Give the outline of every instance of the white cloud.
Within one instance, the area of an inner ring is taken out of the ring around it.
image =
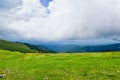
[[[119,24],[120,18],[120,1],[118,0],[89,0],[91,1],[85,0],[52,0],[54,1],[50,2],[48,9],[44,8],[39,2],[39,0],[22,0],[23,4],[14,8],[10,10],[10,13],[3,12],[6,14],[4,14],[0,13],[0,21],[4,21],[2,25],[1,23],[0,30],[2,26],[3,27],[11,30],[16,32],[17,34],[23,38],[27,39],[44,40],[54,40],[69,39],[74,38],[78,39],[89,38],[113,38],[120,37],[120,22]],[[48,13],[48,10],[49,10],[50,13]],[[8,15],[7,16],[7,17],[4,16]]]

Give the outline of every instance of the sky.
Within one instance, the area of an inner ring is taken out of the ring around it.
[[[120,39],[120,0],[1,0],[0,5],[0,39],[15,40],[28,40],[33,41],[31,40],[42,41],[56,41],[60,40],[83,39]]]
[[[49,2],[53,1],[51,0],[40,0],[41,4],[46,7],[50,6],[49,5]]]

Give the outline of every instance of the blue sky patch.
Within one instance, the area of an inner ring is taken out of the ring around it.
[[[53,0],[40,0],[42,5],[46,7],[50,6],[49,5],[49,2]]]

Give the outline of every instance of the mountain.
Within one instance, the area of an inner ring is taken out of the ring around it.
[[[70,52],[68,53],[75,52],[98,52],[111,51],[120,51],[120,44],[112,44],[108,45],[95,45],[91,46],[87,45],[62,45],[56,46],[53,48],[51,49],[54,50],[57,52]]]
[[[104,39],[100,40],[71,40],[63,41],[53,42],[52,44],[52,42],[44,44],[44,46],[45,46],[50,50],[52,50],[56,52],[71,52],[69,53],[74,52],[96,52],[111,51],[120,51],[120,42],[119,41],[111,40],[107,40]]]
[[[39,47],[31,44],[18,42],[13,42],[4,40],[0,40],[0,49],[8,50],[13,51],[17,51],[27,53],[41,52],[45,53],[50,52],[48,50],[43,48],[39,46]]]
[[[24,43],[18,42],[17,43],[23,44],[27,46],[31,49],[36,50],[42,53],[56,53],[53,51],[48,49],[47,47],[40,45],[39,46],[28,43]]]
[[[8,41],[4,40],[0,40],[0,49],[3,49],[13,51],[17,51],[27,53],[32,53],[36,52],[45,53],[51,53],[66,52],[70,52],[68,53],[77,52],[97,52],[112,51],[120,51],[120,42],[115,40],[71,40],[61,41],[42,43],[38,45],[27,43],[15,42]]]

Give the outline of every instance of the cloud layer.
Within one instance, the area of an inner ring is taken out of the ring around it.
[[[0,25],[0,38],[4,38],[2,37],[5,35],[4,39],[5,38],[15,39],[19,40],[20,39],[42,40],[55,40],[74,39],[82,39],[101,38],[119,38],[120,36],[120,10],[120,0],[89,0],[91,1],[85,0],[54,0],[51,2],[50,2],[48,7],[47,8],[41,5],[40,1],[38,0],[16,0],[13,7],[12,4],[13,4],[12,0],[11,0],[11,4],[10,5],[8,5],[12,7],[5,11],[6,7],[2,8],[2,10],[0,10],[0,22],[2,22]],[[18,2],[16,1],[20,1],[23,3],[21,4]],[[5,4],[4,1],[3,4]]]

